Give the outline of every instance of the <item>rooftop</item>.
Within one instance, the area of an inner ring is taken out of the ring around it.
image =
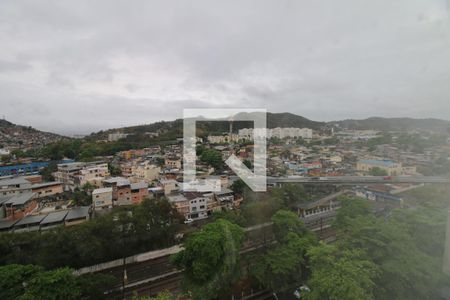
[[[104,180],[105,183],[113,184],[116,183],[118,185],[129,185],[130,183],[131,182],[127,179],[123,177],[114,177]]]
[[[0,230],[4,230],[12,228],[18,221],[19,220],[9,220],[5,221],[1,221],[0,224]]]
[[[45,215],[32,215],[34,216],[28,215],[30,216],[27,216],[18,221],[15,225],[15,227],[17,226],[21,226],[34,224],[38,224],[47,216]]]
[[[53,212],[49,213],[41,223],[41,225],[49,224],[53,223],[62,222],[68,213],[68,211],[56,211],[58,212]]]
[[[105,193],[112,193],[113,190],[112,187],[107,187],[105,188],[99,188],[92,191],[92,195],[100,194]]]
[[[0,186],[18,185],[21,184],[30,184],[29,180],[28,182],[24,177],[15,177],[17,178],[5,179],[0,180]]]
[[[184,195],[180,194],[176,194],[174,195],[168,195],[167,197],[169,202],[180,202],[187,201],[187,199]]]
[[[142,182],[131,184],[131,188],[132,190],[141,189],[146,189],[148,188],[148,184],[147,183],[142,181]]]
[[[89,215],[89,211],[90,207],[88,206],[80,206],[82,207],[77,207],[70,210],[65,219],[67,221],[79,219],[83,218],[87,218]]]
[[[35,189],[47,187],[58,185],[59,185],[63,184],[59,181],[52,181],[54,182],[49,182],[34,184],[32,186],[33,189]]]

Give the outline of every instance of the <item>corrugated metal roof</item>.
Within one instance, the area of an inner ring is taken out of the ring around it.
[[[112,193],[113,190],[112,187],[108,187],[106,188],[101,188],[93,190],[92,195],[100,194],[105,193]]]
[[[131,184],[131,188],[132,190],[139,189],[146,189],[148,188],[148,184],[145,182],[138,182],[140,183],[135,183]]]
[[[68,213],[68,211],[59,211],[55,212],[52,212],[50,213],[42,220],[41,225],[49,224],[51,223],[62,222]]]
[[[40,223],[46,216],[47,215],[36,215],[32,216],[30,215],[28,216],[27,216],[18,221],[15,225],[15,227],[24,225],[28,225],[36,223]]]
[[[9,204],[14,206],[18,205],[22,205],[31,200],[35,195],[35,193],[23,193],[25,194],[20,194],[13,197],[9,200],[4,203],[7,205]]]
[[[89,216],[89,206],[83,206],[81,207],[77,207],[70,210],[65,219],[66,221],[71,220],[83,218],[83,217],[86,218]]]
[[[15,177],[17,178],[8,179],[4,179],[0,180],[0,186],[16,185],[21,184],[30,184],[30,185],[32,184],[23,177]]]
[[[9,221],[4,221],[0,222],[0,230],[4,229],[8,229],[14,227],[12,226],[18,222],[18,220],[7,220]]]
[[[32,185],[32,189],[35,189],[40,188],[53,186],[62,184],[61,182],[57,181],[52,181],[54,182],[49,182],[34,184]]]

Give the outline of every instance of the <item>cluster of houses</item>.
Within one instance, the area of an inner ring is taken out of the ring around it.
[[[70,226],[90,219],[90,207],[74,207],[60,206],[56,211],[53,207],[47,210],[46,202],[56,200],[63,194],[63,187],[62,183],[57,181],[49,182],[42,182],[41,176],[37,175],[33,176],[25,176],[2,179],[0,181],[0,231],[18,231],[47,229],[62,225]]]

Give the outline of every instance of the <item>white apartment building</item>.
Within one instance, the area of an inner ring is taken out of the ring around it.
[[[223,144],[231,142],[238,142],[240,138],[241,137],[237,134],[233,134],[231,135],[227,135],[209,136],[207,138],[208,142],[212,144]]]
[[[199,219],[203,219],[208,217],[207,206],[208,199],[207,195],[201,194],[203,193],[191,192],[186,192],[188,193],[184,193],[184,195],[189,201],[189,218],[193,219],[194,220]]]
[[[257,128],[248,128],[240,129],[238,134],[241,139],[251,140],[254,138],[264,138],[262,137],[270,138],[274,137],[282,139],[285,138],[298,138],[300,137],[304,139],[312,139],[313,135],[312,129],[306,128],[282,128],[278,127],[273,129]]]

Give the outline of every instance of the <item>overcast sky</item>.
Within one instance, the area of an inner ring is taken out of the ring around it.
[[[84,133],[107,128],[181,118],[183,108],[224,107],[247,107],[266,108],[272,112],[291,112],[319,121],[376,116],[398,116],[450,118],[450,4],[445,0],[367,0],[220,1],[185,1],[34,1],[1,0],[0,5],[0,115],[13,122],[63,134]]]

